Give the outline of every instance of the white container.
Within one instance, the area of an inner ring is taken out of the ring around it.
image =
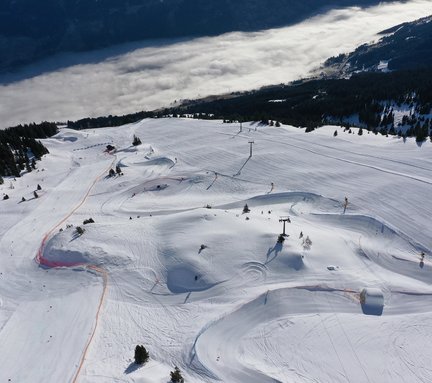
[[[382,291],[380,289],[376,288],[365,288],[361,291],[360,296],[360,303],[364,305],[376,307],[383,307],[384,305],[384,295]]]

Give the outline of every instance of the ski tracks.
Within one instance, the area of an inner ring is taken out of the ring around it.
[[[101,174],[97,176],[89,186],[87,191],[80,202],[59,222],[50,230],[44,235],[40,246],[36,255],[35,260],[39,265],[50,268],[65,267],[71,267],[82,266],[87,269],[95,272],[101,275],[103,280],[103,289],[96,312],[94,325],[89,338],[83,350],[77,370],[71,381],[72,383],[76,383],[85,361],[86,356],[97,329],[101,311],[107,290],[108,274],[105,270],[95,265],[89,265],[54,262],[44,258],[44,251],[48,240],[54,232],[56,230],[80,208],[87,200],[92,189],[101,178],[112,166],[116,160],[115,155],[110,164]]]

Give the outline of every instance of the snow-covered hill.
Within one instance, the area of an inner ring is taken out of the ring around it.
[[[418,147],[413,140],[343,133],[342,128],[324,127],[306,135],[303,130],[283,126],[279,128],[252,124],[225,124],[221,122],[178,119],[151,119],[127,126],[86,131],[61,130],[57,136],[43,141],[51,154],[42,159],[38,170],[15,180],[9,178],[0,189],[11,198],[1,202],[0,239],[0,382],[167,382],[175,365],[179,366],[187,382],[426,382],[432,380],[430,352],[431,332],[432,275],[430,226],[432,174],[431,143]],[[359,292],[366,287],[380,288],[384,295],[384,308],[360,305]],[[132,363],[135,345],[143,343],[150,353],[150,361],[141,368]],[[289,216],[286,241],[276,242],[282,230],[281,218]],[[107,178],[108,170],[118,164],[124,175]],[[117,147],[113,154],[104,153],[107,143]],[[131,146],[134,134],[142,140],[141,146]],[[38,183],[42,186],[38,199],[32,194]],[[77,225],[86,230],[81,236],[76,233]],[[83,225],[83,221],[91,217],[96,222]],[[243,213],[245,203],[251,212]],[[345,196],[349,201],[344,214]]]

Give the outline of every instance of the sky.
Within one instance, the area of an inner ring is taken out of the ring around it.
[[[14,74],[0,76],[0,129],[20,123],[44,121],[62,121],[113,114],[123,114],[144,110],[151,110],[169,105],[176,101],[257,88],[262,86],[289,82],[306,76],[329,57],[355,49],[358,45],[378,39],[377,33],[389,27],[432,14],[432,2],[428,0],[414,0],[403,3],[397,2],[363,9],[354,7],[332,11],[289,27],[249,33],[236,32],[214,37],[124,45],[95,52],[63,55],[48,59]]]

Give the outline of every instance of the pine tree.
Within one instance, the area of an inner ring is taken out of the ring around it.
[[[243,209],[243,213],[249,213],[250,211],[250,210],[247,204],[245,204]]]
[[[26,155],[26,159],[25,166],[27,171],[29,174],[32,170],[32,168],[29,161],[27,156]]]
[[[77,226],[76,229],[76,231],[78,235],[82,235],[83,234],[85,230],[79,226]]]
[[[135,352],[134,357],[135,363],[141,365],[147,362],[149,358],[149,354],[143,345],[137,345],[135,349]]]
[[[174,371],[172,371],[170,372],[171,382],[174,383],[184,383],[184,378],[183,378],[179,369],[176,365]]]
[[[134,136],[132,145],[135,146],[141,145],[142,143],[140,139],[140,138],[135,135]]]

